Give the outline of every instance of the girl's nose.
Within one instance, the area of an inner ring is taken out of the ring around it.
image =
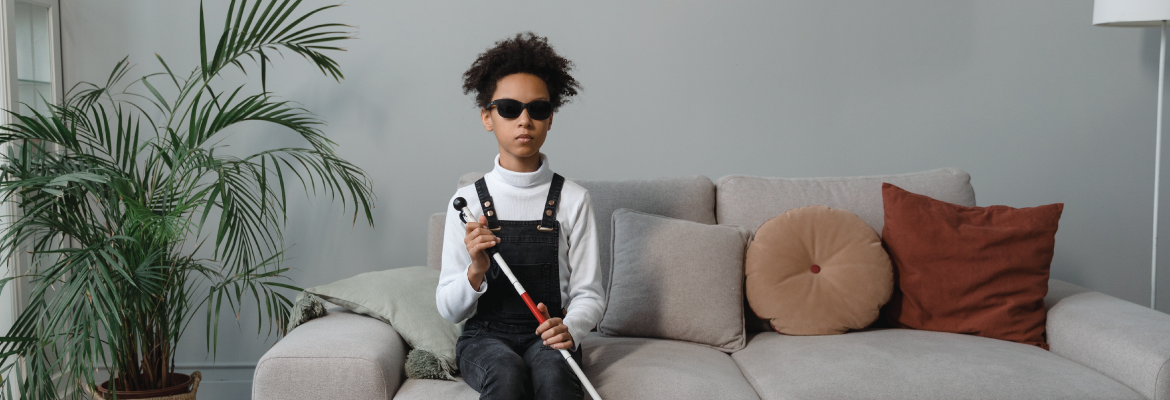
[[[521,126],[525,127],[529,127],[532,121],[530,117],[527,109],[523,109],[521,114],[517,118],[517,123]]]

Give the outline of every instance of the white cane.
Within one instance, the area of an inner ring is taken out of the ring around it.
[[[542,313],[539,312],[536,306],[524,288],[515,276],[507,264],[497,251],[490,251],[496,248],[492,247],[487,250],[492,256],[500,268],[505,274],[527,306],[537,319],[539,323],[543,324],[546,320]],[[587,391],[594,400],[602,400],[598,393],[574,359],[568,350],[561,349],[560,352]],[[453,207],[462,214],[464,223],[474,220],[474,216],[467,207],[467,203],[465,199],[461,197],[457,197],[453,202]]]

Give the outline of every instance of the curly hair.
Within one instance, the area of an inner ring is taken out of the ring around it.
[[[481,53],[463,75],[464,80],[463,89],[464,95],[475,91],[475,100],[480,109],[486,109],[491,101],[500,79],[514,73],[528,73],[541,79],[546,85],[555,110],[569,101],[570,97],[575,96],[580,88],[578,83],[568,72],[573,69],[573,63],[557,54],[545,37],[538,36],[531,32],[518,33],[515,37],[496,42],[494,46]]]

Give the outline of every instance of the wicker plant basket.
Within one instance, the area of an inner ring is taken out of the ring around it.
[[[195,400],[198,388],[201,381],[201,374],[198,370],[191,374],[191,387],[190,392],[181,394],[149,398],[149,400]],[[94,391],[90,391],[91,394],[95,400],[107,400],[100,392]]]

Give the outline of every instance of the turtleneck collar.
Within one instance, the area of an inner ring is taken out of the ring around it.
[[[517,172],[509,170],[501,166],[499,162],[499,155],[495,156],[493,172],[505,183],[511,186],[519,188],[525,188],[534,187],[546,183],[551,182],[553,175],[546,156],[541,152],[540,157],[541,165],[535,172]]]

